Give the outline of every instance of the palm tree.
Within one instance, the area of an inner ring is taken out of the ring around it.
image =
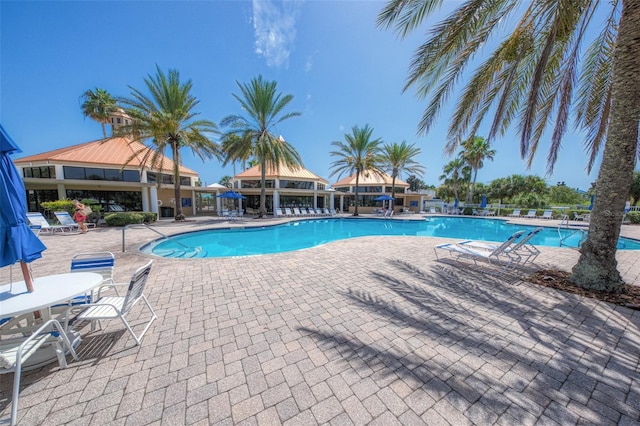
[[[118,106],[117,102],[105,89],[97,88],[94,90],[88,90],[80,97],[84,100],[81,106],[82,110],[84,116],[93,119],[101,124],[104,139],[107,138],[106,128],[105,124],[109,122],[110,115],[118,110]]]
[[[284,108],[293,100],[293,95],[283,95],[277,92],[277,83],[273,81],[265,81],[260,74],[248,84],[237,83],[242,95],[233,95],[240,103],[247,116],[231,115],[222,120],[222,125],[233,129],[229,132],[238,135],[239,139],[232,139],[227,148],[227,158],[241,158],[249,152],[259,163],[261,170],[261,184],[260,203],[258,217],[266,217],[267,213],[266,204],[266,172],[268,167],[278,168],[283,165],[295,170],[302,166],[302,160],[296,149],[281,136],[277,136],[273,131],[275,126],[287,119],[302,115],[298,112],[283,113]]]
[[[496,151],[490,148],[490,144],[482,137],[474,136],[462,143],[463,151],[461,151],[461,156],[471,168],[473,176],[472,181],[472,189],[467,197],[467,201],[471,201],[476,191],[476,181],[478,170],[483,167],[485,159],[489,160],[493,160]]]
[[[232,186],[232,177],[227,175],[226,175],[222,177],[218,183],[228,188],[231,188]]]
[[[130,86],[131,98],[120,98],[120,103],[127,106],[126,113],[132,118],[131,123],[116,130],[117,135],[132,137],[132,141],[151,141],[153,148],[149,154],[152,168],[163,171],[162,157],[167,148],[171,151],[173,162],[173,176],[176,219],[183,219],[180,192],[180,182],[179,167],[181,163],[180,148],[190,148],[194,154],[202,159],[221,158],[220,147],[205,135],[218,133],[216,124],[210,121],[193,119],[199,114],[193,110],[200,103],[191,93],[192,83],[190,79],[182,84],[178,70],[169,70],[167,75],[156,66],[156,76],[149,75],[143,80],[151,96],[146,95],[141,91]],[[162,179],[158,179],[159,185]]]
[[[571,1],[535,1],[526,3],[507,0],[490,1],[466,2],[435,27],[429,39],[416,51],[405,88],[416,86],[419,95],[431,98],[419,124],[420,132],[427,131],[438,118],[438,114],[459,81],[467,81],[451,121],[447,148],[451,151],[469,135],[473,135],[486,118],[491,122],[488,140],[504,133],[514,118],[519,120],[521,156],[531,163],[547,126],[554,122],[548,159],[548,170],[552,171],[565,133],[572,116],[570,108],[575,103],[575,122],[587,135],[585,145],[590,152],[589,171],[603,145],[604,150],[596,187],[596,198],[587,239],[580,249],[581,255],[572,272],[571,282],[586,288],[614,292],[622,291],[624,282],[617,268],[616,251],[625,199],[631,187],[631,178],[638,153],[638,123],[640,115],[640,97],[637,92],[640,82],[640,69],[636,61],[640,54],[640,0],[622,0],[605,3],[595,0]],[[389,0],[378,17],[378,26],[395,27],[403,37],[427,20],[443,4],[441,0],[406,1]],[[487,40],[496,38],[505,21],[516,23],[513,31],[470,78],[466,78],[467,68]],[[600,20],[596,10],[608,12],[606,21]],[[583,46],[588,39],[591,45]]]
[[[462,158],[458,157],[446,164],[443,168],[443,174],[438,178],[447,186],[451,188],[454,193],[456,199],[459,199],[459,194],[460,188],[469,183],[471,170],[468,165]]]
[[[235,178],[236,172],[236,162],[239,162],[244,165],[251,155],[251,147],[252,149],[251,141],[243,143],[240,142],[241,137],[234,133],[228,133],[223,136],[221,146],[225,156],[223,163],[225,167],[230,161],[233,166],[233,175]]]
[[[352,134],[344,134],[345,142],[339,141],[331,142],[338,149],[330,152],[330,155],[337,158],[332,164],[333,171],[330,176],[338,175],[338,180],[345,173],[350,175],[355,173],[356,178],[355,193],[355,207],[354,216],[358,216],[359,192],[359,182],[360,176],[367,176],[371,173],[381,176],[384,174],[384,165],[381,156],[380,146],[383,142],[379,138],[371,140],[373,129],[366,125],[362,129],[355,125],[352,129]]]
[[[395,184],[396,178],[400,173],[405,172],[412,174],[416,174],[421,176],[424,172],[425,168],[417,162],[414,158],[421,153],[421,150],[413,144],[408,145],[405,140],[400,143],[385,144],[383,148],[383,158],[391,172],[392,180],[392,198],[395,193]],[[391,204],[392,210],[394,204],[392,199]]]

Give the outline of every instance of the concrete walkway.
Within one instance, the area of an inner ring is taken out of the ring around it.
[[[81,329],[80,359],[62,371],[55,364],[24,374],[19,409],[19,425],[184,425],[232,424],[285,425],[540,424],[640,424],[640,312],[528,284],[520,279],[532,271],[523,271],[498,279],[464,263],[436,261],[433,246],[450,240],[425,237],[368,237],[341,241],[291,253],[237,258],[178,260],[156,258],[146,292],[159,317],[138,347],[118,321],[110,321],[105,330],[91,333],[88,325]],[[108,250],[116,254],[117,280],[124,281],[148,258],[135,249],[157,235],[146,229],[127,230],[126,253],[122,253],[122,229],[101,228],[84,235],[42,236],[49,250],[31,265],[35,276],[67,271],[73,253]],[[213,218],[184,223],[160,222],[156,228],[168,234],[207,227],[245,226],[259,223],[252,218],[228,222]],[[543,247],[536,267],[571,269],[579,254],[569,249]],[[640,252],[618,252],[619,268],[628,283],[640,282]],[[12,375],[4,375],[0,385],[0,417],[9,416]],[[19,267],[0,269],[0,283],[21,279]],[[640,237],[640,227],[625,226],[625,235]],[[136,324],[147,314],[136,306]]]

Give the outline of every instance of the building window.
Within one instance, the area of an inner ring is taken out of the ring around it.
[[[122,171],[118,169],[87,168],[81,167],[63,166],[65,180],[66,179],[89,180],[104,180],[115,181],[136,182],[140,182],[140,173],[136,170],[126,170]]]
[[[168,184],[173,185],[174,182],[173,175],[164,173],[160,176],[162,184]],[[147,172],[147,181],[150,183],[157,183],[159,178],[159,174],[154,172]],[[180,186],[191,186],[191,181],[190,177],[180,176]]]
[[[55,174],[55,166],[42,166],[40,167],[27,167],[23,168],[23,177],[28,178],[36,178],[51,179],[55,179],[56,175]]]
[[[241,183],[241,188],[261,188],[261,181],[259,180],[242,180]],[[267,179],[265,182],[265,188],[274,188],[275,186],[274,180]]]
[[[325,190],[326,186],[325,184],[321,183],[317,183],[317,189],[320,190]]]
[[[313,190],[313,182],[306,181],[286,180],[280,180],[279,184],[281,189],[300,189]]]
[[[358,188],[359,189],[358,193],[382,193],[382,186],[363,186]],[[354,191],[355,193],[355,188]]]
[[[349,187],[338,187],[333,189],[337,190],[336,191],[345,193],[349,192]]]

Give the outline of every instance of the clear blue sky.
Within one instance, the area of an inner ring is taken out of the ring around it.
[[[300,152],[306,168],[334,183],[337,176],[331,177],[331,142],[343,139],[353,126],[369,124],[374,130],[374,136],[386,142],[406,141],[420,145],[423,154],[417,159],[427,168],[422,180],[438,186],[443,165],[451,159],[442,155],[448,118],[445,112],[436,127],[427,135],[418,136],[416,130],[425,105],[412,91],[402,91],[412,53],[423,39],[426,27],[401,40],[392,32],[375,28],[375,20],[384,3],[380,1],[198,1],[124,1],[120,2],[68,1],[4,1],[0,2],[0,121],[24,152],[19,157],[102,138],[100,124],[82,116],[79,97],[88,89],[103,88],[115,96],[129,96],[129,86],[144,89],[143,77],[155,73],[156,63],[166,72],[169,68],[180,70],[181,78],[193,80],[193,94],[201,101],[197,108],[201,117],[218,123],[228,114],[241,114],[238,102],[231,93],[239,93],[236,81],[245,83],[259,74],[276,81],[281,92],[295,95],[290,110],[301,112],[303,116],[284,121],[277,130]],[[588,176],[585,170],[587,160],[578,135],[566,138],[553,176],[545,177],[547,144],[542,145],[530,171],[519,155],[518,137],[514,133],[494,142],[497,157],[478,172],[478,183],[516,173],[542,175],[550,185],[562,180],[572,187],[587,189],[597,176],[597,168]],[[224,168],[215,160],[204,163],[184,150],[183,163],[199,173],[203,181],[210,184],[233,172],[231,165]],[[444,2],[449,10],[460,2]]]

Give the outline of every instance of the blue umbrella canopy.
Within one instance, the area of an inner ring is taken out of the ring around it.
[[[0,203],[1,207],[0,212],[0,268],[20,261],[28,290],[33,291],[29,274],[25,264],[41,257],[46,248],[37,236],[29,228],[26,217],[27,208],[25,188],[21,176],[9,157],[9,153],[21,151],[15,143],[9,136],[0,124]]]
[[[385,194],[380,196],[379,195],[376,199],[375,197],[375,201],[387,201],[394,200],[394,197],[392,197],[388,195]]]
[[[240,199],[247,198],[241,194],[234,191],[228,191],[224,193],[217,196],[219,198],[236,199]]]

